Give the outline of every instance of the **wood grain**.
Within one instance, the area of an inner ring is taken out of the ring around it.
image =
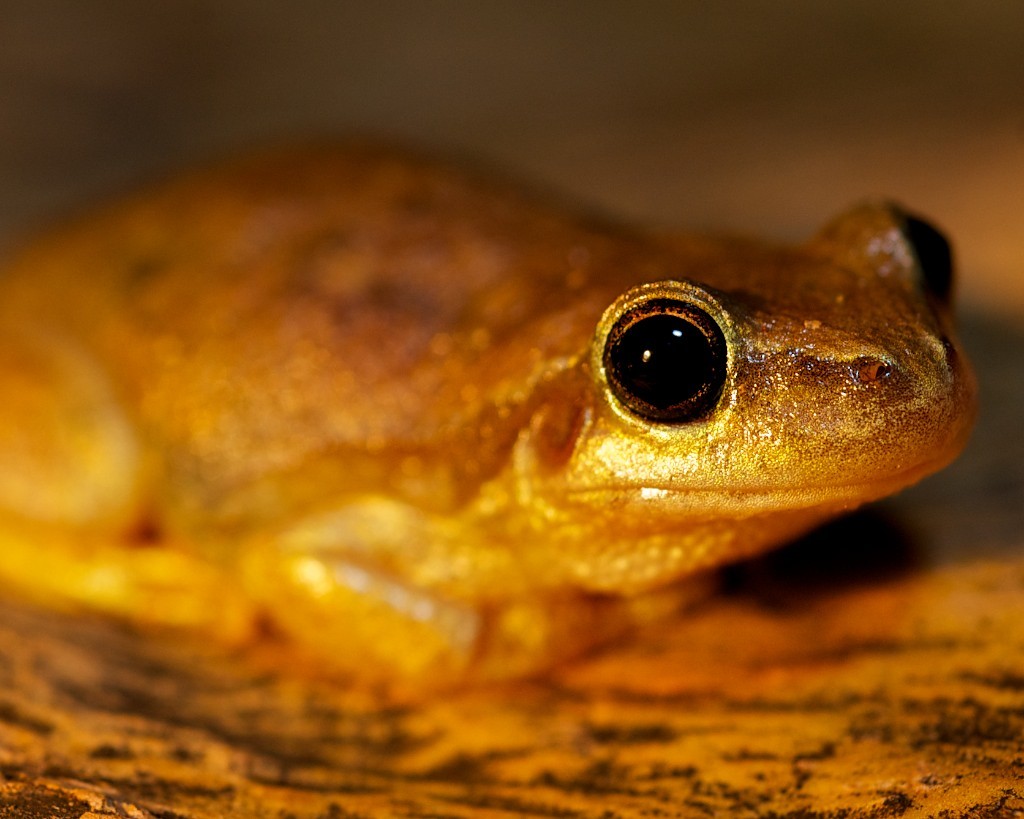
[[[962,817],[1019,816],[1024,809],[1024,479],[1018,423],[1024,333],[978,319],[966,334],[982,378],[983,416],[970,450],[952,470],[876,510],[853,515],[770,557],[727,571],[720,594],[671,624],[537,682],[454,692],[428,699],[357,690],[340,681],[319,678],[273,638],[240,651],[209,645],[197,634],[139,632],[100,617],[43,611],[10,599],[0,600],[0,817],[103,817],[331,819],[370,816],[431,817],[698,817]]]

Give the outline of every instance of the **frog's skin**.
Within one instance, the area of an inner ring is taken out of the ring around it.
[[[574,653],[665,606],[663,588],[681,577],[762,551],[858,505],[899,490],[949,462],[963,446],[973,417],[974,385],[950,327],[948,272],[931,236],[915,247],[906,215],[891,205],[863,206],[835,220],[803,245],[788,248],[732,239],[652,235],[572,217],[516,191],[401,153],[364,146],[319,147],[255,155],[182,177],[44,234],[12,256],[0,280],[0,578],[23,593],[119,613],[133,620],[186,624],[230,633],[268,619],[334,667],[412,676],[518,675]],[[610,387],[605,340],[623,311],[656,297],[698,306],[719,327],[726,346],[722,392],[698,418],[667,422],[638,416]]]

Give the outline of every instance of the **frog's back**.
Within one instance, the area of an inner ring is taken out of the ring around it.
[[[639,279],[664,273],[663,253],[620,229],[593,229],[506,187],[394,150],[358,144],[265,152],[179,177],[49,233],[24,249],[3,274],[0,323],[25,324],[79,348],[110,378],[110,389],[136,432],[166,497],[156,503],[208,509],[224,505],[265,506],[260,487],[269,484],[275,504],[316,503],[312,497],[328,491],[336,498],[363,488],[393,494],[397,473],[410,467],[419,474],[419,502],[434,507],[458,502],[505,464],[530,392],[552,361],[582,356],[602,309],[623,289],[623,269]]]
[[[541,211],[524,207],[506,191],[491,191],[439,167],[370,147],[262,154],[182,178],[49,234],[20,254],[3,278],[5,315],[80,344],[103,363],[122,402],[161,446],[202,462],[203,471],[256,473],[287,466],[327,447],[420,447],[437,440],[438,426],[473,408],[459,370],[470,370],[484,349],[500,342],[505,350],[501,364],[473,373],[473,383],[486,390],[486,376],[520,385],[541,352],[538,335],[527,354],[513,343],[514,331],[535,317],[530,310],[569,270],[569,260],[552,266],[549,257],[572,245],[572,231]]]

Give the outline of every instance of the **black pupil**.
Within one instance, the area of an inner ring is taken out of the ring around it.
[[[718,399],[725,381],[726,365],[726,342],[718,325],[702,310],[686,303],[668,299],[658,299],[634,308],[618,320],[609,335],[605,350],[605,365],[611,385],[619,400],[635,412],[650,420],[677,422],[694,420],[706,414]]]

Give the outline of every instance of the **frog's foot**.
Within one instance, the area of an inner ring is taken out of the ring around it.
[[[334,668],[368,680],[397,679],[427,687],[444,686],[466,681],[506,679],[530,675],[615,638],[632,625],[630,606],[618,598],[563,592],[513,601],[468,602],[448,599],[431,591],[416,588],[377,569],[368,568],[338,553],[274,553],[253,551],[243,565],[245,587],[265,607],[272,620],[320,660]]]
[[[324,557],[293,553],[276,559],[266,555],[250,554],[243,567],[244,584],[269,614],[274,623],[282,627],[304,647],[336,669],[356,671],[361,676],[375,678],[393,676],[413,678],[430,675],[458,676],[471,655],[482,625],[476,612],[470,607],[438,599],[375,570],[368,569],[336,556]]]

